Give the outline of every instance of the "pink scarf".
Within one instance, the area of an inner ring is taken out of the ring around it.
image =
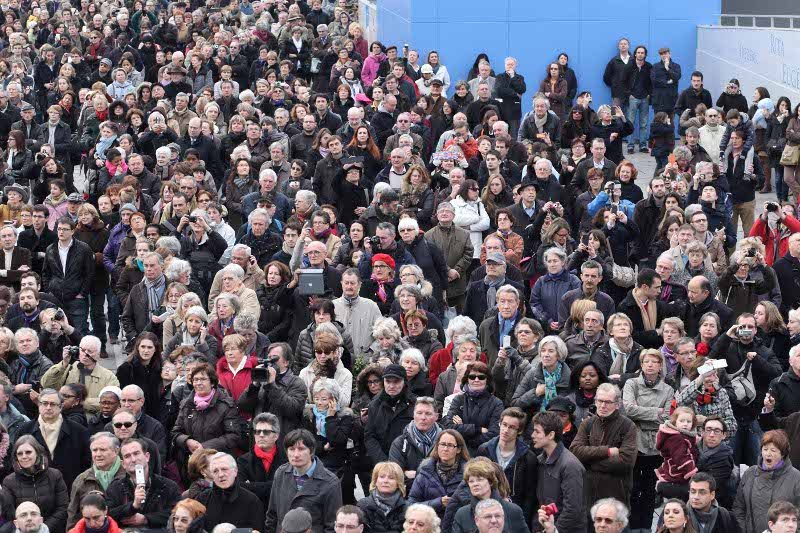
[[[197,411],[203,411],[209,407],[213,398],[215,394],[215,390],[212,390],[208,395],[202,396],[195,391],[194,398],[194,403]]]
[[[388,281],[379,281],[374,273],[371,277],[372,280],[376,282],[377,288],[377,295],[382,303],[386,303],[387,299],[387,293],[385,288],[385,284]]]

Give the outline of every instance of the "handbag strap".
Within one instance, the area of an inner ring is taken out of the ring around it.
[[[751,360],[747,359],[744,364],[740,367],[741,368],[732,374],[729,374],[729,378],[732,380],[737,378],[741,376],[747,377],[747,374],[749,374],[751,368],[752,362]]]

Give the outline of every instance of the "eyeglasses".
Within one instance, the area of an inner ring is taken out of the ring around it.
[[[360,526],[361,528],[361,524],[356,525],[348,524],[335,523],[335,529],[337,530],[352,531],[356,531]]]
[[[448,449],[458,449],[461,447],[457,444],[445,443],[440,442],[437,446]]]
[[[604,517],[600,517],[598,516],[594,518],[594,523],[598,524],[599,523],[608,524],[612,524],[616,522],[617,520],[613,518]]]
[[[467,376],[469,380],[474,380],[483,381],[487,380],[487,376],[486,375],[478,374],[472,374]]]
[[[721,434],[725,431],[724,430],[720,428],[706,428],[705,427],[704,432],[710,434]]]
[[[694,350],[690,350],[688,351],[684,351],[678,352],[678,355],[685,356],[692,355],[696,355],[698,351]]]
[[[367,380],[367,382],[368,385],[374,385],[382,383],[382,380],[378,379],[371,379]]]
[[[40,400],[39,405],[45,407],[59,407],[62,405],[61,404],[57,402],[41,401]]]
[[[63,393],[61,394],[62,398],[69,399],[75,398],[77,397],[76,395],[64,394]]]
[[[123,428],[127,429],[133,426],[137,422],[115,422],[114,424],[113,422],[113,427],[117,429]]]
[[[276,434],[277,432],[273,430],[259,429],[257,429],[253,431],[255,435],[266,436],[273,435],[271,434]]]
[[[613,405],[617,404],[617,401],[611,401],[607,400],[595,399],[595,404],[602,405]]]

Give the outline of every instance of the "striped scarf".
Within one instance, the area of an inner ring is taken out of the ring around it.
[[[146,278],[143,280],[147,292],[148,298],[149,314],[152,316],[156,311],[160,307],[165,288],[166,282],[166,277],[162,274],[155,280],[151,281]]]

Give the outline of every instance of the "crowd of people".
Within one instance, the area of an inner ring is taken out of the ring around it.
[[[126,531],[302,533],[633,532],[686,533],[796,533],[800,502],[800,220],[800,107],[757,86],[749,102],[734,78],[714,103],[699,71],[687,75],[664,47],[655,59],[623,37],[603,73],[613,101],[596,107],[563,53],[547,64],[542,80],[525,80],[515,59],[478,56],[463,81],[451,74],[439,53],[366,41],[352,0],[94,1],[3,0],[0,4],[0,222],[0,533],[115,533]],[[655,158],[655,174],[644,181],[630,155]],[[774,190],[779,200],[757,208],[757,196]],[[124,361],[116,367],[110,357],[121,350]]]

